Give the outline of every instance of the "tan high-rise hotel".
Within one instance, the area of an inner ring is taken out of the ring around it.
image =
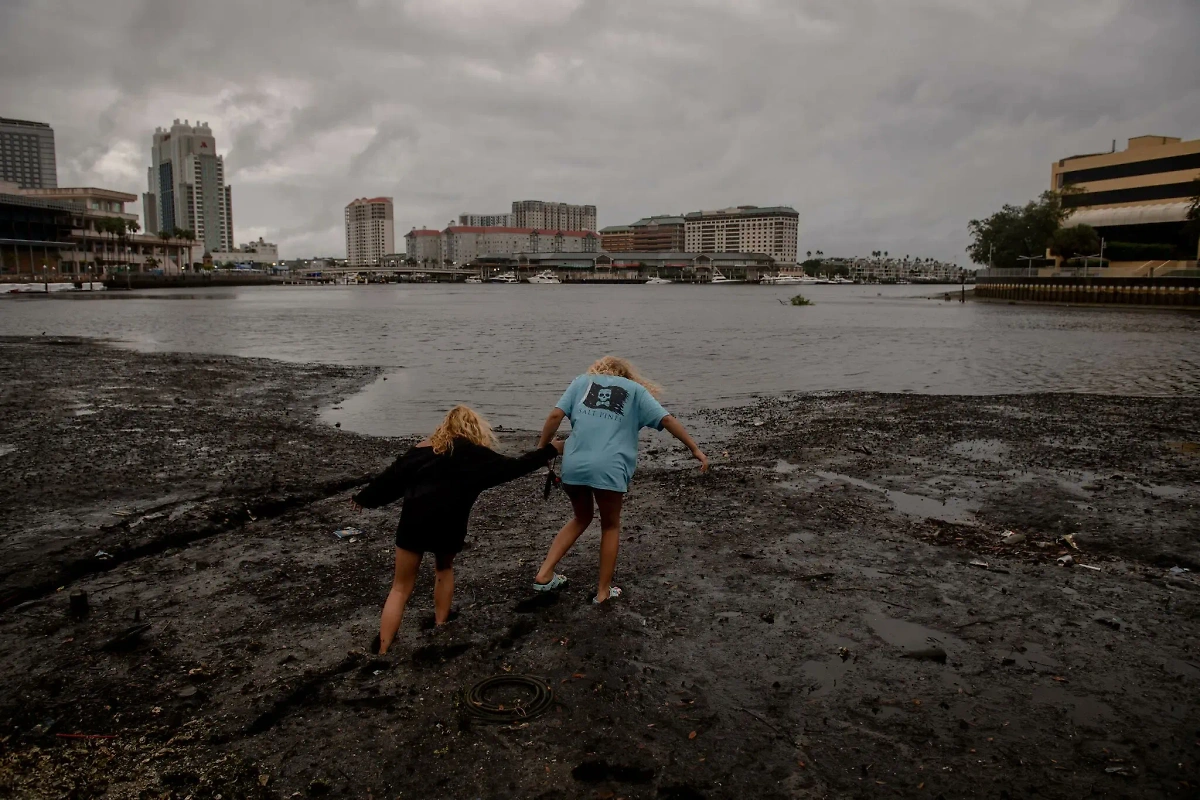
[[[383,256],[394,253],[393,201],[391,197],[357,198],[345,207],[345,227],[348,264],[353,267],[378,266],[383,263]]]

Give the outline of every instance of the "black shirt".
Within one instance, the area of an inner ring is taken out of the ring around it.
[[[520,477],[548,464],[558,453],[551,444],[517,458],[508,457],[459,437],[445,454],[436,454],[432,447],[413,446],[352,499],[360,505],[369,508],[381,507],[402,498],[404,502],[396,536],[396,547],[418,553],[453,554],[462,550],[471,508],[482,491]]]

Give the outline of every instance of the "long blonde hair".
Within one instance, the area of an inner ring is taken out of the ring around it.
[[[606,355],[594,362],[587,371],[588,374],[617,376],[631,380],[643,386],[650,394],[656,398],[660,397],[662,390],[660,386],[639,373],[632,363],[626,359],[610,355]]]
[[[494,449],[498,442],[489,423],[473,409],[464,405],[457,405],[449,411],[441,424],[429,438],[434,452],[439,455],[451,451],[455,438],[463,438],[474,444]]]

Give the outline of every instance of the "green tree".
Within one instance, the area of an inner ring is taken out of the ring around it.
[[[1022,267],[1021,256],[1040,256],[1051,244],[1052,238],[1070,211],[1062,204],[1062,193],[1049,191],[1022,207],[1005,204],[1000,211],[982,220],[972,220],[967,224],[973,242],[965,249],[974,263],[1002,268]]]
[[[1069,227],[1060,227],[1051,235],[1050,249],[1053,254],[1065,260],[1081,256],[1095,255],[1100,246],[1100,238],[1093,227],[1083,224]]]

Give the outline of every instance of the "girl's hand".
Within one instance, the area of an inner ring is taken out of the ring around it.
[[[566,439],[557,439],[551,442],[551,444],[556,450],[559,456],[563,455],[565,444]]]
[[[693,453],[693,455],[700,463],[700,471],[703,473],[707,473],[709,469],[709,462],[705,454],[702,451],[698,450]]]

